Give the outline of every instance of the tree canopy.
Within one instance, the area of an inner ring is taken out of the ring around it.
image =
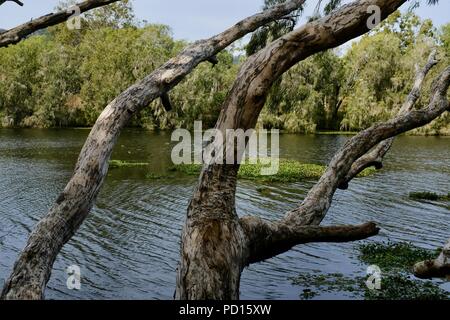
[[[88,12],[81,21],[85,27],[79,30],[68,30],[64,24],[48,28],[14,46],[1,49],[0,62],[3,67],[0,73],[0,126],[42,127],[92,126],[104,107],[122,91],[175,55],[189,43],[173,39],[169,26],[148,24],[136,20],[131,4],[126,0]],[[447,59],[450,54],[450,25],[437,29],[430,20],[422,20],[411,11],[401,15],[398,11],[370,33],[348,47],[319,53],[301,62],[276,82],[272,88],[259,122],[260,127],[283,129],[288,132],[314,132],[318,130],[336,130],[355,131],[365,128],[378,121],[386,120],[396,113],[396,109],[410,88],[415,63],[424,62],[432,46],[438,47],[440,54]],[[154,102],[133,119],[131,125],[155,129],[168,129],[182,126],[190,128],[195,120],[203,120],[208,126],[213,126],[218,116],[221,106],[241,64],[247,58],[236,51],[228,50],[219,55],[217,65],[203,64],[170,93],[174,110],[166,112],[159,101]],[[287,17],[257,30],[245,48],[247,56],[261,49],[269,42],[292,30],[301,8]],[[450,133],[447,119],[439,119],[415,133],[444,134]],[[339,5],[339,1],[332,1],[324,6],[325,13]],[[280,1],[267,0],[264,6],[270,7]],[[72,2],[68,1],[61,6],[69,6]],[[423,101],[428,97],[425,92]]]

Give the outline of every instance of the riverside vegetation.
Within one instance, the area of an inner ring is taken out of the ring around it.
[[[186,46],[188,42],[173,39],[169,26],[152,24],[136,20],[131,4],[126,0],[97,10],[83,16],[81,30],[68,30],[64,24],[46,29],[13,46],[1,49],[0,60],[0,127],[85,127],[92,126],[103,108],[123,90],[155,69]],[[309,133],[334,130],[349,132],[364,129],[376,122],[386,120],[396,114],[413,82],[414,64],[425,62],[430,42],[437,47],[442,60],[450,60],[450,24],[437,29],[430,20],[421,20],[412,12],[401,14],[397,12],[375,29],[346,50],[331,50],[317,54],[301,62],[284,75],[271,91],[258,123],[258,127],[277,128],[288,132]],[[202,64],[179,85],[170,92],[173,109],[166,113],[160,101],[155,101],[133,118],[132,126],[155,129],[191,128],[195,120],[202,120],[206,126],[213,126],[226,96],[246,55],[242,54],[244,48],[233,47],[218,55],[218,62],[214,67],[208,63]],[[417,134],[450,134],[448,115],[444,115],[427,126],[413,132]],[[429,92],[425,91],[417,107],[422,106],[429,99]],[[428,79],[432,79],[441,71],[437,68]]]

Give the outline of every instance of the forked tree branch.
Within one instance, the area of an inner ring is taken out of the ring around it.
[[[327,213],[336,190],[346,178],[354,162],[378,144],[397,135],[419,127],[429,123],[450,109],[447,97],[447,92],[450,85],[450,67],[447,67],[436,79],[436,85],[432,94],[430,103],[427,108],[420,110],[404,110],[395,118],[387,122],[375,125],[361,132],[349,140],[335,155],[324,174],[317,183],[310,191],[300,206],[286,214],[285,218],[277,222],[268,222],[255,217],[245,217],[240,219],[241,224],[246,232],[249,242],[250,254],[248,258],[249,263],[260,261],[284,252],[301,243],[316,241],[314,237],[323,231],[323,239],[327,238],[327,229],[323,230],[317,228]],[[353,231],[348,236],[349,241],[354,237],[359,240],[378,234],[378,228],[373,224],[367,224],[362,226],[349,226],[339,227],[335,230],[338,234],[343,227]],[[308,239],[308,229],[313,231],[313,236]],[[344,230],[338,240],[346,239]],[[403,109],[410,109],[409,104],[405,104]],[[419,273],[425,268],[417,267]],[[296,232],[300,233],[301,237],[296,236]],[[425,264],[430,266],[430,261]]]
[[[329,207],[333,196],[337,188],[344,180],[354,162],[369,151],[380,142],[400,134],[427,124],[449,110],[449,106],[447,98],[447,91],[450,84],[450,67],[447,67],[435,80],[436,86],[434,87],[428,107],[420,110],[413,110],[401,115],[389,121],[375,125],[361,132],[346,142],[346,143],[336,154],[330,163],[325,173],[314,187],[310,191],[301,205],[287,215],[286,220],[295,225],[315,225],[321,222]]]
[[[383,168],[383,159],[392,146],[395,138],[390,138],[378,144],[375,148],[358,159],[352,166],[344,181],[339,187],[341,189],[347,189],[350,181],[367,168],[374,166],[378,170]],[[417,68],[414,84],[412,89],[403,105],[397,115],[401,115],[412,110],[421,94],[422,86],[426,76],[429,72],[438,62],[436,56],[438,51],[433,50],[428,59],[425,65],[422,69]]]
[[[45,15],[9,30],[0,33],[0,48],[5,47],[12,44],[16,44],[29,35],[39,30],[67,21],[74,13],[70,10],[63,10],[58,12]],[[81,13],[119,1],[120,0],[88,0],[77,4],[74,6],[78,7]]]
[[[225,31],[209,39],[196,42],[185,49],[177,56],[173,58],[152,73],[123,92],[107,106],[99,117],[91,131],[79,156],[74,173],[67,185],[47,214],[38,224],[30,235],[26,246],[15,263],[12,274],[6,282],[1,295],[2,299],[43,299],[45,287],[50,276],[54,260],[64,244],[72,237],[89,213],[103,183],[108,169],[108,162],[113,148],[121,131],[127,124],[133,115],[147,106],[154,100],[170,90],[203,61],[206,61],[245,35],[270,22],[276,20],[297,9],[303,4],[306,0],[292,0],[280,4],[243,20]]]
[[[203,166],[197,187],[189,204],[186,223],[182,233],[181,260],[178,267],[176,299],[207,299],[211,297],[229,299],[238,298],[238,285],[240,277],[239,268],[248,265],[249,261],[256,261],[262,257],[251,257],[251,248],[257,248],[258,243],[255,239],[268,243],[271,239],[266,239],[267,234],[280,234],[276,232],[263,233],[271,228],[248,226],[245,219],[240,220],[236,211],[235,196],[239,163],[230,164],[208,163]],[[225,135],[228,129],[247,130],[255,127],[258,117],[266,101],[267,95],[273,83],[284,73],[297,63],[314,54],[340,45],[367,32],[369,28],[368,21],[372,15],[370,7],[379,6],[381,14],[380,20],[384,19],[401,6],[407,0],[360,0],[345,5],[327,16],[310,22],[278,39],[247,59],[241,67],[236,80],[224,103],[218,120],[215,127]],[[217,153],[228,157],[229,152],[236,156],[236,149],[227,143],[222,153]],[[306,226],[294,223],[285,225],[293,228]],[[223,261],[235,262],[228,270]],[[252,231],[264,230],[260,237]],[[286,249],[286,242],[277,244]],[[319,207],[323,200],[317,197]],[[206,275],[202,270],[210,270]],[[210,252],[205,248],[211,248]]]

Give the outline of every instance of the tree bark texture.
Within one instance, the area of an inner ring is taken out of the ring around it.
[[[335,190],[344,182],[354,162],[363,156],[382,141],[430,122],[449,109],[446,97],[450,76],[450,69],[446,69],[437,80],[438,85],[428,108],[418,111],[406,110],[390,121],[373,126],[348,141],[332,160],[325,173],[300,205],[286,214],[282,220],[268,223],[257,217],[238,218],[235,207],[236,180],[239,164],[215,165],[204,165],[200,176],[200,180],[188,209],[187,220],[183,231],[180,263],[178,269],[176,299],[239,299],[238,283],[243,268],[251,263],[261,261],[286,251],[296,244],[315,241],[322,235],[322,241],[350,241],[364,238],[377,234],[378,229],[372,222],[359,226],[346,226],[336,227],[335,232],[341,230],[340,236],[327,237],[326,230],[317,229],[329,209]],[[297,62],[315,53],[338,45],[367,31],[368,6],[373,5],[380,6],[383,19],[397,9],[404,1],[358,1],[345,6],[326,17],[309,23],[274,42],[247,60],[242,67],[235,83],[223,107],[216,128],[224,132],[228,129],[249,129],[255,126],[258,116],[265,102],[268,90],[275,80]],[[230,239],[241,239],[241,242],[230,243]],[[203,276],[202,270],[208,270],[208,277]],[[221,259],[207,259],[217,254]],[[217,291],[219,287],[227,290]],[[235,261],[231,266],[228,261]]]
[[[209,39],[196,42],[185,49],[177,56],[169,61],[146,77],[123,92],[107,106],[97,120],[88,137],[81,151],[72,177],[56,201],[47,214],[37,225],[32,232],[24,249],[19,256],[13,268],[12,273],[6,282],[2,292],[2,299],[43,299],[45,287],[50,276],[53,264],[62,247],[75,233],[90,211],[102,185],[108,169],[108,162],[113,148],[121,131],[129,121],[132,116],[147,106],[155,99],[165,94],[177,84],[199,64],[210,59],[234,42],[247,34],[268,23],[282,17],[298,8],[303,4],[305,0],[293,0],[281,4],[245,19],[220,34]],[[1,33],[0,38],[5,35]]]

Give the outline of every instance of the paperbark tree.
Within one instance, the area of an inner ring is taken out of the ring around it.
[[[239,299],[239,285],[241,273],[245,266],[269,258],[286,251],[298,244],[317,241],[352,241],[378,234],[378,227],[372,222],[357,226],[318,226],[330,207],[335,190],[344,183],[348,183],[348,175],[354,163],[382,141],[428,123],[449,109],[447,91],[450,81],[450,67],[436,79],[430,104],[426,109],[406,112],[387,122],[373,126],[349,140],[335,156],[322,177],[299,206],[287,213],[283,219],[271,222],[255,217],[238,217],[235,207],[235,198],[238,164],[222,165],[204,165],[199,182],[188,209],[186,224],[183,231],[180,263],[177,273],[176,299]],[[89,213],[105,177],[112,149],[122,129],[133,115],[155,99],[166,93],[202,61],[206,61],[237,39],[269,22],[282,17],[299,7],[305,1],[290,1],[244,20],[228,30],[210,39],[197,42],[141,81],[128,89],[107,106],[92,130],[80,154],[73,176],[47,215],[36,226],[4,287],[2,297],[8,299],[43,299],[45,286],[49,278],[54,260],[64,244],[69,240]],[[219,130],[253,128],[266,98],[267,93],[274,81],[296,63],[315,53],[335,47],[368,31],[367,21],[374,13],[367,9],[373,5],[380,7],[381,21],[407,0],[359,0],[287,34],[252,56],[244,63],[225,103],[216,126]]]
[[[66,21],[73,16],[75,12],[71,10],[64,10],[55,13],[51,13],[30,21],[14,28],[0,33],[0,48],[5,47],[12,44],[16,44],[26,37],[37,31]],[[83,2],[78,3],[73,7],[77,7],[81,13],[119,1],[120,0],[88,0]],[[7,1],[0,1],[0,5]],[[20,4],[20,1],[14,1]]]
[[[239,285],[242,269],[251,263],[258,262],[284,252],[298,244],[317,241],[348,241],[365,238],[375,234],[379,231],[373,222],[358,226],[318,227],[330,207],[334,193],[338,187],[348,183],[353,164],[367,153],[380,142],[427,123],[449,109],[446,97],[450,73],[450,67],[436,81],[438,85],[428,108],[420,111],[410,111],[416,99],[417,90],[413,90],[399,116],[391,121],[377,125],[362,132],[348,141],[332,160],[325,173],[299,206],[286,214],[285,218],[279,221],[267,222],[257,217],[238,217],[235,207],[235,198],[237,175],[240,165],[204,165],[197,188],[189,205],[186,222],[183,232],[181,250],[181,261],[178,269],[176,295],[177,299],[237,299],[239,295]],[[225,104],[216,126],[224,135],[227,129],[248,129],[254,127],[271,84],[284,72],[297,62],[315,53],[338,45],[367,31],[368,5],[377,5],[385,17],[398,8],[404,1],[358,1],[345,6],[326,17],[307,24],[281,38],[247,60],[243,66]],[[424,75],[434,65],[433,61],[423,69]],[[419,76],[415,87],[420,88],[421,80]],[[387,152],[391,142],[382,145]],[[366,167],[373,165],[372,161],[367,164],[363,158]]]
[[[110,155],[120,133],[134,114],[146,107],[155,99],[165,94],[177,84],[199,64],[205,61],[214,61],[215,55],[237,40],[267,23],[283,17],[303,4],[305,0],[292,0],[245,19],[223,32],[209,39],[198,41],[184,49],[180,54],[122,93],[108,105],[99,117],[91,131],[82,149],[72,177],[48,213],[36,226],[28,239],[27,244],[14,265],[12,274],[6,282],[1,295],[2,299],[43,299],[45,287],[50,277],[52,266],[63,245],[73,236],[90,211],[106,176]]]
[[[414,273],[417,277],[422,278],[446,278],[450,281],[450,238],[443,248],[439,256],[434,260],[430,260],[417,263],[414,267]]]

